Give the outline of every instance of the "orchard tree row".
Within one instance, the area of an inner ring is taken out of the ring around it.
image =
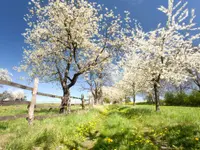
[[[142,25],[130,17],[130,13],[125,10],[125,17],[115,13],[115,10],[110,10],[102,5],[84,0],[56,0],[50,1],[32,0],[29,3],[29,12],[25,17],[28,26],[25,31],[24,35],[25,41],[28,46],[24,51],[23,61],[18,69],[20,71],[26,71],[31,78],[39,77],[40,81],[49,82],[56,82],[62,87],[63,95],[60,112],[64,113],[69,111],[69,107],[70,89],[76,84],[78,79],[83,78],[85,79],[96,103],[102,103],[102,97],[108,97],[112,100],[119,100],[125,96],[132,96],[134,101],[137,94],[142,93],[153,93],[156,105],[156,110],[159,111],[159,102],[161,89],[167,84],[179,85],[189,80],[199,81],[200,63],[200,53],[198,42],[200,35],[199,28],[194,21],[195,17],[195,9],[189,10],[187,7],[188,2],[184,2],[180,1],[176,3],[172,0],[168,0],[168,7],[160,6],[159,10],[166,15],[167,19],[166,24],[158,24],[157,28],[147,32],[143,30]]]

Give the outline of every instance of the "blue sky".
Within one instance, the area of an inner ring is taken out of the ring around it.
[[[18,78],[21,76],[26,76],[26,73],[19,73],[13,70],[13,67],[18,65],[22,59],[23,46],[25,46],[23,36],[21,35],[25,30],[26,26],[26,22],[23,20],[23,16],[27,13],[27,9],[29,0],[2,0],[0,3],[0,68],[7,68],[13,75],[13,81],[19,83],[23,84],[28,85],[26,81],[23,81]],[[161,5],[167,5],[167,0],[91,0],[105,5],[105,7],[111,8],[117,7],[117,13],[123,14],[124,11],[127,10],[131,13],[131,17],[134,18],[140,22],[145,30],[148,31],[154,29],[157,25],[159,23],[165,22],[165,18],[164,14],[158,11],[157,8]],[[62,91],[58,88],[51,84],[39,84],[39,92],[45,92],[54,94],[58,95],[62,95]],[[189,0],[189,8],[195,8],[197,17],[196,18],[196,22],[200,25],[200,8],[198,8],[200,5],[200,0]],[[80,91],[79,87],[80,83],[71,89],[71,95],[80,97],[81,93],[87,93]],[[55,99],[51,99],[44,97],[38,97],[39,100],[44,102],[51,101],[55,101]],[[0,93],[6,89],[12,89],[6,86],[0,89]],[[29,95],[30,95],[30,92],[25,92]],[[32,83],[29,85],[32,86]]]

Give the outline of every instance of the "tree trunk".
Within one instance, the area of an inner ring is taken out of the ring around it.
[[[157,83],[154,83],[154,92],[155,98],[156,110],[157,112],[160,111],[159,98],[158,87]]]
[[[136,96],[137,95],[133,94],[133,104],[135,107],[136,103]]]
[[[100,87],[100,89],[98,90],[100,90],[98,94],[98,98],[101,105],[103,105],[103,100],[102,96],[103,94],[102,87]]]
[[[200,92],[200,84],[196,85],[198,86],[198,92]]]
[[[103,100],[101,96],[97,95],[94,97],[94,101],[95,105],[100,105],[98,104],[103,105]]]
[[[60,113],[65,113],[63,114],[67,113],[70,113],[70,108],[71,110],[70,105],[71,107],[70,100],[70,94],[69,89],[65,89],[63,94],[63,98],[62,96],[61,101],[62,99],[60,109]]]
[[[89,105],[90,109],[92,107],[94,107],[94,97],[93,96],[89,96]]]
[[[94,98],[94,105],[98,105],[98,99],[96,95],[92,98]]]
[[[85,106],[84,95],[81,95],[82,106],[82,110],[86,109],[85,108]]]
[[[94,105],[98,105],[97,93],[96,89],[92,92]]]
[[[103,105],[103,101],[102,97],[98,97],[98,103],[101,105]]]

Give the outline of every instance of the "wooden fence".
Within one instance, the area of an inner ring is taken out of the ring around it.
[[[34,80],[34,86],[33,88],[31,87],[16,83],[10,81],[0,80],[0,83],[1,85],[5,85],[14,87],[26,90],[32,91],[32,97],[29,108],[28,115],[28,121],[30,125],[33,123],[34,115],[34,110],[36,103],[36,95],[44,96],[53,98],[57,98],[61,99],[62,97],[63,96],[59,96],[46,93],[38,92],[38,88],[39,80],[40,79],[36,78]],[[84,104],[84,96],[80,97],[82,98],[71,96],[70,98],[76,99],[80,99],[82,102],[82,107],[85,107],[83,106]]]
[[[33,88],[31,87],[16,83],[8,81],[0,80],[0,84],[5,85],[12,86],[13,87],[20,88],[26,90],[33,91]],[[53,98],[57,98],[61,99],[62,97],[63,96],[59,96],[45,93],[39,92],[37,92],[37,95],[49,97]],[[80,99],[81,101],[81,98],[72,96],[69,98]]]

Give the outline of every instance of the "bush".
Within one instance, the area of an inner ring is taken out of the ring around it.
[[[140,105],[153,105],[151,103],[145,102],[138,102],[135,104]]]
[[[102,100],[106,103],[110,103],[111,102],[109,98],[106,97]]]
[[[175,93],[169,92],[165,94],[165,101],[166,105],[177,106],[200,106],[200,92],[196,91],[192,91],[191,93],[187,95],[187,94],[183,92]]]
[[[160,106],[162,106],[166,105],[165,100],[160,100]]]
[[[200,106],[200,92],[198,91],[193,91],[189,96],[189,104],[192,106]]]

